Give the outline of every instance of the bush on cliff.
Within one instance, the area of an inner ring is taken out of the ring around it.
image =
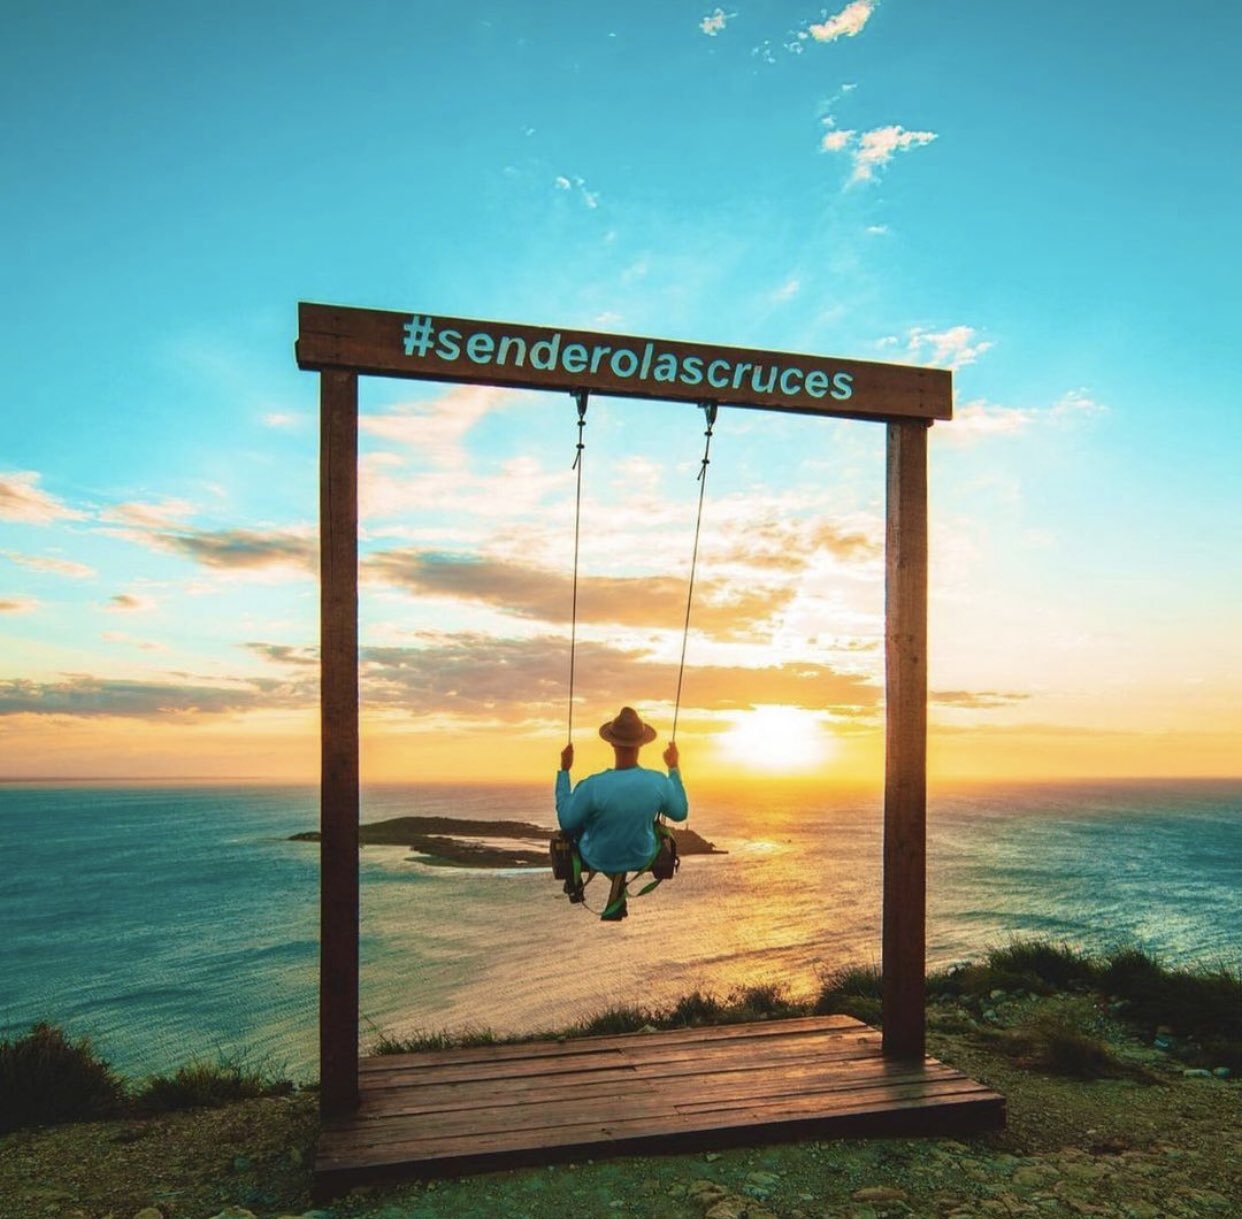
[[[39,1022],[22,1038],[0,1041],[0,1134],[25,1126],[45,1125],[107,1117],[119,1112],[126,1100],[124,1084],[107,1063],[97,1057],[86,1039],[71,1043],[60,1028]]]

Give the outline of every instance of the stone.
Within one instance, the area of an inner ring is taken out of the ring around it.
[[[1182,1071],[1183,1078],[1198,1079],[1202,1078],[1209,1079],[1213,1078],[1213,1073],[1207,1069],[1199,1068],[1187,1068]]]
[[[163,1212],[157,1208],[153,1207],[145,1207],[134,1214],[133,1219],[164,1219]]]
[[[1227,1066],[1219,1066],[1213,1069],[1212,1073],[1215,1077],[1223,1079],[1230,1078],[1232,1073],[1230,1068]]]
[[[1007,996],[1005,990],[997,988],[990,991],[989,996],[989,1000],[996,1001],[1004,1000]]]
[[[897,1188],[884,1186],[873,1186],[859,1189],[852,1195],[853,1201],[868,1203],[883,1203],[908,1202],[908,1194],[903,1190]]]
[[[238,1206],[229,1206],[211,1218],[214,1219],[258,1219],[254,1212]]]
[[[705,1212],[705,1219],[754,1219],[754,1211],[759,1208],[754,1208],[751,1200],[737,1195],[726,1194]]]
[[[766,1171],[752,1171],[747,1176],[748,1183],[761,1189],[770,1190],[780,1183],[781,1177],[777,1173]]]
[[[724,1198],[729,1192],[724,1186],[712,1181],[699,1179],[693,1182],[687,1187],[686,1193],[701,1205],[709,1206]]]

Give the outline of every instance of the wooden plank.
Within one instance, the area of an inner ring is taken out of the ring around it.
[[[374,375],[564,391],[585,390],[615,396],[716,403],[763,409],[862,419],[950,419],[952,411],[951,374],[944,370],[813,355],[763,351],[647,337],[619,335],[482,320],[352,308],[302,302],[299,306],[298,366],[305,369],[341,368]]]
[[[684,1104],[726,1100],[749,1101],[780,1096],[816,1095],[847,1092],[853,1094],[903,1083],[937,1084],[970,1082],[961,1073],[937,1063],[932,1069],[912,1065],[903,1070],[896,1067],[884,1073],[842,1072],[806,1066],[778,1071],[755,1070],[668,1078],[658,1083],[645,1076],[618,1079],[608,1086],[586,1087],[567,1078],[558,1082],[532,1083],[521,1089],[456,1089],[449,1087],[389,1096],[373,1102],[367,1097],[358,1113],[357,1128],[371,1130],[374,1123],[421,1115],[428,1116],[484,1110],[497,1116],[532,1108],[555,1114],[558,1122],[584,1103],[598,1110],[599,1097],[606,1096],[615,1104],[628,1106],[632,1097],[656,1111],[678,1111]]]
[[[663,1080],[692,1081],[696,1078],[719,1078],[757,1074],[785,1075],[805,1071],[840,1077],[885,1077],[913,1070],[934,1073],[947,1069],[933,1060],[915,1061],[891,1059],[875,1054],[865,1057],[813,1053],[784,1055],[778,1058],[733,1056],[723,1059],[681,1059],[662,1064],[635,1059],[615,1060],[582,1071],[553,1070],[512,1075],[493,1075],[472,1067],[463,1067],[461,1076],[441,1072],[425,1077],[410,1075],[402,1083],[362,1089],[363,1108],[379,1108],[405,1097],[419,1101],[451,1091],[456,1095],[521,1095],[530,1090],[548,1087],[573,1087],[576,1081],[584,1088],[624,1087],[644,1090]]]
[[[320,1055],[321,1109],[326,1116],[348,1112],[356,1107],[358,1090],[359,897],[358,852],[359,789],[358,784],[357,518],[357,375],[326,369],[321,375],[320,520],[321,603],[321,862]]]
[[[700,1044],[808,1035],[838,1031],[876,1036],[875,1029],[843,1013],[758,1022],[658,1030],[648,1033],[627,1033],[564,1039],[550,1038],[529,1042],[493,1044],[404,1054],[370,1056],[360,1060],[359,1069],[362,1076],[408,1065],[420,1067],[448,1063],[530,1058],[564,1058],[579,1054],[588,1055],[604,1050],[641,1045],[648,1048],[663,1045],[673,1045],[682,1048]]]
[[[611,1050],[594,1055],[580,1055],[562,1060],[546,1058],[428,1066],[424,1068],[407,1067],[388,1075],[367,1075],[363,1085],[368,1095],[379,1091],[415,1087],[446,1080],[460,1082],[475,1080],[509,1083],[513,1081],[558,1073],[577,1073],[594,1079],[601,1072],[626,1068],[647,1072],[747,1069],[761,1063],[776,1066],[787,1061],[876,1061],[879,1057],[879,1035],[871,1042],[831,1040],[816,1042],[803,1039],[793,1044],[766,1042],[761,1049],[732,1044],[706,1052],[681,1052],[670,1046],[646,1053]]]
[[[925,1050],[926,763],[927,688],[927,426],[905,421],[888,424],[886,544],[886,739],[882,957],[883,987],[883,1046],[886,1054],[901,1058],[922,1058]]]
[[[529,1130],[530,1139],[471,1132],[451,1134],[442,1133],[438,1124],[425,1135],[411,1135],[390,1141],[363,1141],[355,1145],[337,1139],[323,1151],[318,1164],[325,1168],[337,1165],[444,1159],[466,1153],[500,1155],[528,1149],[577,1148],[590,1155],[602,1144],[614,1144],[638,1137],[662,1141],[679,1134],[703,1135],[733,1128],[748,1132],[753,1142],[757,1132],[769,1137],[782,1127],[817,1128],[832,1133],[834,1124],[848,1126],[846,1120],[867,1114],[891,1114],[912,1110],[949,1110],[960,1105],[976,1105],[993,1114],[1003,1099],[992,1093],[980,1094],[977,1087],[930,1093],[913,1086],[846,1098],[833,1107],[816,1107],[809,1098],[805,1105],[729,1108],[699,1113],[675,1113],[655,1118],[597,1112],[591,1120],[577,1124],[550,1125]]]

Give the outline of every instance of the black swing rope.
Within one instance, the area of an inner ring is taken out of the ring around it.
[[[575,508],[571,628],[571,644],[569,677],[568,742],[572,745],[573,723],[577,608],[579,561],[580,524],[584,443],[584,432],[589,395],[586,390],[578,390],[573,392],[576,400],[578,416],[577,424],[578,434],[576,453],[572,467],[577,473]]]
[[[704,504],[707,471],[710,463],[710,447],[717,415],[717,403],[711,402],[703,404],[707,422],[704,451],[698,476],[699,486],[699,497],[689,578],[683,635],[677,682],[671,742],[675,744],[689,631],[694,585]]]
[[[572,745],[576,644],[577,605],[579,566],[584,434],[589,394],[587,390],[575,390],[574,397],[576,402],[578,435],[573,468],[576,472],[575,509],[568,714],[568,739]],[[717,415],[717,403],[707,402],[701,405],[706,414],[705,447],[698,474],[699,493],[676,691],[673,725],[670,741],[675,744],[683,681],[705,497],[707,469],[710,463],[710,447]],[[572,879],[578,890],[577,902],[593,913],[598,913],[586,904],[581,892],[595,873],[587,872],[584,881],[575,852]],[[655,879],[640,891],[639,897],[655,888],[659,881]],[[627,888],[623,882],[621,901],[626,896]],[[567,892],[571,886],[567,880]]]

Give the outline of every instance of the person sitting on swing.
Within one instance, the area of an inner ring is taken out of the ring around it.
[[[571,790],[569,773],[575,757],[572,742],[563,749],[554,793],[559,827],[575,840],[585,868],[609,875],[612,889],[602,918],[614,922],[627,916],[626,873],[643,870],[651,863],[659,847],[654,821],[661,814],[681,823],[688,817],[688,802],[678,767],[679,759],[677,744],[671,742],[662,755],[669,774],[639,766],[639,749],[657,738],[656,730],[642,721],[634,709],[627,706],[612,720],[600,726],[599,735],[614,748],[615,767],[584,778]]]

